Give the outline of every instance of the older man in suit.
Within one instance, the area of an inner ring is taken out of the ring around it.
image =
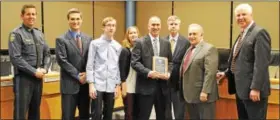
[[[170,77],[168,86],[169,86],[170,91],[169,96],[167,102],[166,115],[167,113],[167,119],[172,119],[172,105],[173,107],[174,115],[175,119],[181,120],[186,118],[185,117],[186,113],[185,112],[185,102],[179,89],[181,89],[181,81],[179,80],[180,72],[180,66],[184,55],[187,49],[189,48],[190,44],[188,40],[183,36],[179,34],[180,27],[181,21],[178,16],[173,15],[168,17],[167,21],[168,27],[170,33],[166,38],[170,43],[171,44],[172,58],[173,68]]]
[[[169,75],[160,73],[152,70],[153,60],[153,56],[157,56],[164,57],[168,59],[168,69],[171,70],[172,64],[172,55],[170,47],[170,43],[166,40],[159,37],[159,33],[161,28],[161,21],[159,17],[154,16],[149,19],[148,26],[149,34],[143,37],[136,41],[135,46],[132,52],[131,65],[137,72],[136,83],[136,92],[139,93],[139,113],[136,120],[148,120],[152,109],[152,106],[155,105],[156,115],[156,120],[165,120],[165,106],[166,108],[165,101],[168,93],[167,80],[169,79]]]
[[[215,119],[215,102],[218,98],[218,90],[216,80],[216,74],[218,67],[218,53],[216,48],[212,45],[203,40],[203,29],[200,25],[196,24],[191,24],[188,29],[188,38],[190,42],[191,46],[187,51],[183,59],[181,66],[181,73],[183,89],[184,100],[185,99],[187,103],[187,107],[189,114],[189,119]]]
[[[270,84],[268,67],[270,62],[271,42],[270,36],[266,30],[255,24],[253,20],[252,13],[252,7],[248,4],[239,4],[235,9],[235,13],[236,21],[241,30],[241,32],[236,41],[230,54],[229,61],[229,66],[226,72],[221,72],[217,74],[217,77],[223,78],[225,75],[228,77],[229,87],[229,93],[232,94],[236,93],[236,98],[238,114],[239,119],[266,119],[267,105],[268,101],[268,97],[270,94]]]
[[[86,82],[86,73],[85,75],[88,52],[89,45],[92,39],[92,38],[86,35],[80,31],[80,29],[82,22],[82,14],[77,8],[73,8],[68,11],[67,17],[70,29],[64,34],[57,38],[56,39],[56,56],[58,63],[61,67],[60,76],[61,80],[60,85],[62,96],[62,120],[70,120],[74,119],[75,115],[76,107],[78,107],[79,111],[79,119],[89,119],[89,92],[88,85]]]

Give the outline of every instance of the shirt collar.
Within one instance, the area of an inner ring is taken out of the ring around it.
[[[179,34],[178,32],[175,36],[176,37],[171,37],[173,36],[169,35],[169,40],[175,39],[173,40],[176,42],[178,40]]]
[[[77,35],[81,35],[79,34],[81,33],[73,31],[69,30],[69,32],[74,39],[75,39]]]
[[[100,38],[103,40],[105,40],[109,42],[115,39],[108,38],[106,35],[102,34]]]
[[[153,37],[149,32],[149,35],[152,41],[155,39],[159,40],[159,36],[155,37]]]
[[[251,21],[251,23],[244,29],[244,33],[248,33],[247,32],[254,22],[255,21]]]
[[[23,24],[22,23],[22,27],[29,32],[30,32],[34,29],[32,28],[30,28]]]
[[[201,41],[205,41],[203,40],[204,39],[200,40],[200,42],[193,47],[195,48],[201,44],[203,42]]]

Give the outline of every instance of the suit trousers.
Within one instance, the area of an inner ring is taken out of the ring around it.
[[[167,105],[166,110],[166,119],[171,120],[172,120],[172,107],[173,105],[174,116],[176,120],[182,120],[186,118],[186,101],[185,103],[184,98],[181,97],[180,92],[179,90],[175,90],[174,88],[170,88],[170,93],[168,97],[166,105]]]
[[[189,114],[189,119],[199,120],[202,119],[215,119],[215,102],[208,102],[210,103],[204,102],[206,103],[187,103],[187,110]]]
[[[165,103],[166,105],[167,96],[163,94],[163,93],[159,84],[157,84],[155,92],[153,94],[147,95],[139,93],[138,101],[139,109],[139,113],[137,117],[137,120],[149,120],[149,119],[153,105],[155,105],[156,116],[156,120],[164,120],[166,119],[165,115],[166,107]]]
[[[81,85],[80,88],[79,92],[76,94],[62,94],[62,120],[73,120],[75,119],[75,115],[76,107],[78,107],[79,113],[79,118],[82,119],[89,119],[89,103],[90,101],[88,91],[89,91],[87,86],[89,85],[87,84],[83,84],[85,85]]]
[[[135,120],[138,113],[137,98],[138,100],[137,95],[136,93],[126,93],[128,94],[124,97],[123,98],[124,109],[125,115],[125,120]]]
[[[241,100],[236,93],[236,99],[238,115],[238,119],[242,120],[251,119],[249,120],[260,119],[266,119],[267,109],[268,102],[268,98],[261,98],[261,100],[257,102],[253,102],[253,101],[249,99],[250,100]]]
[[[108,120],[112,120],[113,109],[114,105],[114,93],[103,92],[97,91],[97,98],[92,100],[91,107],[91,119],[94,120]],[[103,113],[103,115],[103,119],[102,118],[102,113]],[[103,107],[103,112],[102,109]],[[102,105],[103,102],[103,106]]]
[[[14,98],[14,118],[15,120],[22,119],[26,119],[26,115],[28,111],[28,119],[31,120],[39,120],[40,118],[40,109],[42,90],[42,80],[26,74],[21,72],[21,73],[18,74],[14,76],[13,81],[14,86],[13,87],[15,100]]]

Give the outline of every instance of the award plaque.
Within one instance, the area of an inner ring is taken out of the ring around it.
[[[153,56],[153,71],[156,71],[163,74],[167,74],[168,72],[168,59],[165,57]]]

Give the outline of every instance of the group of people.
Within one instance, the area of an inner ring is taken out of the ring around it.
[[[94,40],[80,30],[83,20],[82,14],[78,9],[74,8],[70,9],[67,14],[69,29],[63,34],[56,38],[56,44],[55,51],[57,62],[61,68],[60,75],[60,83],[62,110],[62,119],[67,120],[74,119],[76,108],[79,108],[79,119],[106,120],[111,120],[114,106],[114,99],[122,95],[124,103],[126,120],[148,120],[153,106],[156,112],[156,120],[172,119],[172,112],[173,110],[175,119],[215,119],[215,103],[218,98],[218,94],[217,79],[222,79],[227,75],[229,83],[229,93],[236,95],[236,100],[239,119],[265,119],[266,115],[268,98],[270,94],[270,86],[268,68],[270,59],[271,41],[270,37],[267,31],[259,26],[253,21],[252,12],[252,7],[248,4],[240,4],[235,9],[235,13],[236,21],[242,32],[238,37],[230,53],[228,69],[224,72],[218,72],[218,51],[213,45],[205,41],[203,28],[201,25],[193,23],[188,26],[188,37],[186,38],[179,33],[181,21],[177,16],[173,15],[167,18],[167,23],[170,34],[160,38],[161,20],[158,16],[151,16],[148,22],[148,34],[141,37],[138,28],[135,26],[128,27],[126,32],[125,37],[121,44],[114,39],[114,35],[116,30],[117,22],[113,17],[107,17],[103,19],[102,26],[103,34],[98,38]],[[21,11],[22,25],[16,28],[10,33],[9,42],[9,53],[15,71],[14,80],[14,91],[15,95],[14,108],[14,119],[25,119],[28,112],[28,119],[40,119],[40,106],[42,91],[42,79],[47,72],[50,65],[50,53],[42,32],[35,28],[34,25],[36,18],[36,9],[34,5],[24,5]],[[152,69],[154,56],[164,57],[168,59],[168,74],[161,73]]]

